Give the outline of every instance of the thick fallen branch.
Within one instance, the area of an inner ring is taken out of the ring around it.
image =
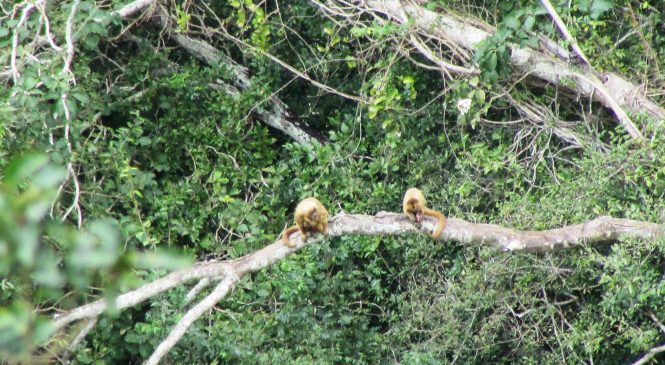
[[[322,142],[322,138],[307,126],[297,121],[291,121],[293,118],[290,114],[286,105],[277,96],[270,96],[270,110],[262,109],[257,110],[258,115],[263,122],[269,126],[281,131],[300,144],[311,144],[316,141]],[[238,87],[246,89],[251,85],[247,70],[228,58],[209,44],[203,41],[188,37],[176,32],[169,32],[171,38],[188,52],[200,60],[210,65],[216,65],[221,63],[228,67],[236,78]]]
[[[643,139],[640,131],[632,123],[623,109],[636,113],[646,113],[661,120],[665,119],[665,110],[643,94],[643,88],[632,84],[616,74],[607,72],[597,76],[592,70],[575,69],[568,63],[554,59],[543,53],[535,50],[513,46],[510,61],[515,68],[526,75],[531,75],[554,85],[571,90],[579,95],[591,98],[614,112],[619,121],[633,138],[639,140]],[[454,45],[473,52],[482,41],[490,37],[491,33],[478,27],[461,21],[454,17],[428,10],[413,3],[403,2],[396,0],[370,0],[368,1],[358,1],[356,6],[361,10],[379,16],[386,16],[394,21],[401,23],[411,22],[422,34],[428,34],[439,39],[444,39]],[[312,1],[325,11],[347,7],[348,3],[337,3],[333,0],[323,5],[317,1]],[[341,11],[330,15],[338,17]]]

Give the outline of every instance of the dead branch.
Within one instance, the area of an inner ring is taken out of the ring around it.
[[[517,231],[491,224],[472,223],[460,219],[450,218],[440,239],[470,245],[488,245],[505,252],[533,252],[569,248],[577,246],[627,238],[646,239],[653,239],[665,237],[665,232],[658,224],[604,216],[585,223],[543,231]],[[289,248],[279,240],[261,249],[238,259],[225,261],[211,261],[196,264],[192,267],[175,272],[117,297],[114,304],[115,309],[120,310],[136,305],[161,293],[192,280],[223,279],[211,293],[194,307],[189,310],[168,336],[159,346],[148,361],[149,364],[157,363],[177,342],[193,322],[225,296],[244,275],[261,270],[296,252],[308,244],[320,240],[322,235],[303,243],[299,231],[291,235],[296,247]],[[407,234],[427,234],[436,226],[434,221],[425,221],[419,228],[401,214],[386,212],[380,212],[373,216],[357,214],[346,214],[342,212],[330,220],[329,235],[333,237],[350,234],[385,236]],[[96,318],[108,308],[106,300],[100,300],[93,303],[74,309],[63,315],[57,316],[54,321],[54,329],[58,330],[77,320]]]
[[[614,112],[618,119],[634,139],[643,140],[641,132],[635,127],[622,109],[623,108],[635,113],[645,112],[661,120],[665,118],[665,110],[645,96],[641,87],[635,85],[612,73],[597,75],[591,70],[577,70],[567,63],[552,58],[541,52],[513,45],[510,61],[515,68],[524,74],[533,76],[559,87],[569,89],[581,96],[591,98]],[[368,13],[387,17],[396,22],[413,24],[422,33],[451,42],[462,48],[472,51],[484,40],[491,36],[490,32],[447,15],[428,10],[413,3],[403,3],[397,0],[369,0],[355,6]],[[336,4],[331,0],[325,7],[313,0],[314,4],[320,7],[324,12],[330,9],[348,7],[348,4]],[[332,16],[338,15],[344,12],[335,12]]]
[[[143,11],[146,8],[155,3],[155,0],[138,0],[125,5],[116,11],[117,14],[123,18],[126,18],[134,15],[139,12]]]
[[[147,361],[146,360],[145,365],[149,365],[158,364],[162,357],[168,353],[172,347],[176,344],[193,322],[206,312],[210,310],[222,299],[230,292],[234,285],[240,278],[231,274],[223,280],[217,286],[208,296],[187,312],[169,334],[167,338],[163,340]]]
[[[90,331],[94,328],[97,322],[97,317],[88,320],[87,322],[72,341],[67,347],[62,357],[62,363],[67,364],[69,363],[69,359],[72,353],[77,349],[80,344],[85,338]]]
[[[548,0],[541,0],[541,3],[545,8],[550,15],[565,39],[570,45],[573,50],[579,58],[586,66],[590,66],[590,63],[579,46],[575,38],[571,35],[562,19],[561,19],[556,10]]]
[[[651,240],[665,237],[665,232],[658,224],[603,216],[587,222],[544,231],[518,231],[492,224],[474,223],[449,217],[447,225],[439,239],[458,242],[467,245],[485,245],[494,247],[501,251],[512,252],[535,252],[571,248],[577,246],[630,238]],[[231,273],[238,277],[260,270],[303,248],[306,244],[300,240],[300,235],[297,231],[292,236],[297,245],[293,248],[286,247],[279,240],[259,250],[235,260],[221,261],[210,261],[196,264],[192,267],[174,272],[162,278],[115,298],[114,308],[121,310],[136,305],[156,295],[192,280],[226,277]],[[380,212],[375,215],[348,214],[340,213],[330,221],[329,236],[333,237],[351,234],[388,236],[419,233],[426,234],[434,228],[436,222],[428,220],[419,228],[401,214],[386,212]],[[96,317],[107,309],[107,304],[103,299],[96,302],[77,308],[57,317],[54,324],[57,329],[77,320]]]
[[[153,19],[160,23],[167,30],[170,37],[188,52],[195,57],[209,65],[214,65],[223,64],[234,74],[236,81],[236,86],[244,90],[250,87],[251,83],[248,70],[234,61],[205,41],[191,38],[181,33],[176,31],[171,27],[168,14],[161,6]],[[285,103],[275,95],[271,95],[269,99],[271,106],[270,110],[263,109],[258,111],[259,116],[264,123],[276,129],[281,131],[300,144],[311,144],[317,142],[322,142],[322,138],[317,135],[306,126],[297,121],[290,121],[294,119],[291,115]]]
[[[665,351],[665,344],[653,348],[648,351],[645,355],[631,365],[641,365],[645,364],[651,360],[655,355],[664,351]]]

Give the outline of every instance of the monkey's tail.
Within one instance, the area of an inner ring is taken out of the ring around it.
[[[290,247],[291,247],[295,246],[291,244],[289,240],[290,235],[293,233],[294,233],[299,230],[298,226],[296,225],[291,227],[290,227],[285,230],[282,236],[282,240],[284,244]]]
[[[438,221],[437,226],[433,233],[431,237],[435,239],[437,239],[441,234],[445,227],[447,223],[447,220],[445,216],[441,213],[437,211],[427,208],[423,209],[423,214],[429,215],[435,217]]]

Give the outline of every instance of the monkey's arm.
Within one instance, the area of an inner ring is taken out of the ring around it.
[[[286,229],[283,234],[282,239],[283,243],[289,247],[294,247],[295,245],[290,242],[289,238],[291,234],[296,232],[300,230],[299,229],[297,225],[296,225]]]
[[[447,221],[446,217],[441,213],[437,211],[428,208],[424,208],[423,210],[423,214],[428,215],[434,217],[438,220],[438,222],[437,226],[432,234],[432,238],[434,238],[435,239],[439,237],[446,225]]]

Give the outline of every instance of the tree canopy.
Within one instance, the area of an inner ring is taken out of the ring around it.
[[[502,364],[642,364],[665,358],[665,103],[665,5],[643,1],[524,1],[296,0],[290,1],[0,0],[0,324],[0,358],[10,363],[36,363],[383,364],[497,363]],[[299,201],[311,195],[320,200],[330,213],[328,232],[305,239],[294,233],[295,248],[280,241]],[[402,198],[409,187],[422,189],[430,207],[449,217],[441,238],[430,238],[435,221],[412,222],[402,214]]]

